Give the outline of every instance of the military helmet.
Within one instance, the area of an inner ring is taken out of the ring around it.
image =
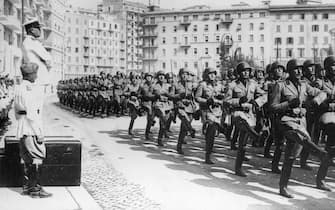
[[[282,65],[277,61],[276,61],[272,63],[270,67],[270,73],[273,73],[275,69],[280,68],[284,69],[282,70],[285,71],[285,67]]]
[[[267,64],[265,68],[266,73],[269,74],[271,73],[271,67],[272,65],[271,64]]]
[[[289,74],[289,72],[296,69],[300,67],[302,68],[304,66],[296,59],[292,59],[287,62],[286,70]]]
[[[156,73],[156,78],[157,78],[161,75],[165,76],[165,75],[164,71],[160,70]]]
[[[213,73],[217,74],[216,70],[212,68],[205,68],[204,72],[203,73],[203,80],[208,80],[208,75],[212,73]]]
[[[335,57],[333,56],[328,56],[324,61],[324,67],[327,72],[330,68],[330,67],[335,65]]]
[[[248,70],[251,72],[252,68],[250,66],[247,62],[240,62],[236,67],[236,74],[239,75],[242,71],[247,69]]]
[[[144,78],[149,77],[147,76],[154,77],[153,73],[149,72],[147,72],[146,74],[145,72]]]
[[[316,77],[320,77],[321,76],[321,72],[324,71],[324,68],[322,68],[321,64],[317,63],[316,65],[315,63],[315,73]]]
[[[303,68],[305,69],[311,66],[315,65],[315,64],[312,60],[308,59],[309,60],[305,60],[303,64]]]
[[[179,77],[184,73],[186,73],[191,74],[191,73],[188,69],[184,68],[181,68],[178,73]]]
[[[129,77],[130,80],[133,80],[134,78],[138,79],[140,77],[139,74],[135,73],[136,72],[131,72],[130,76]]]
[[[173,78],[173,74],[170,72],[169,72],[165,74],[165,78],[168,79],[172,79]]]

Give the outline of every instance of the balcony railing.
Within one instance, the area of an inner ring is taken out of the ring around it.
[[[143,27],[157,27],[158,25],[158,24],[154,22],[148,22],[150,23],[145,23],[144,22]]]
[[[147,33],[140,36],[143,38],[154,38],[158,37],[158,33],[157,32],[155,33]]]
[[[146,48],[158,48],[158,45],[156,44],[154,45],[144,45],[141,47]]]
[[[191,47],[191,44],[189,43],[180,43],[180,47],[183,48],[187,48]]]
[[[142,59],[144,61],[142,62],[147,62],[158,61],[158,58],[156,57],[148,58],[150,57],[146,57]]]
[[[223,18],[225,19],[221,19],[221,23],[224,24],[232,24],[233,20],[232,18]]]
[[[191,24],[191,22],[188,18],[187,20],[184,20],[180,21],[180,25],[187,26]]]

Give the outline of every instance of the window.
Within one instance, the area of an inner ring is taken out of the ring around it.
[[[184,29],[185,32],[189,31],[188,30],[188,26],[185,26]]]
[[[328,44],[328,37],[324,37],[324,43],[322,44]]]
[[[264,12],[260,12],[259,15],[261,17],[265,17],[266,15],[266,13]]]
[[[317,14],[313,14],[313,20],[317,20],[318,18]]]
[[[254,53],[254,48],[252,47],[250,47],[250,56],[253,57]]]
[[[75,52],[78,53],[79,52],[79,48],[75,48]]]
[[[185,68],[189,67],[188,66],[188,62],[185,62],[184,65]]]
[[[205,36],[205,42],[208,42],[208,36]]]
[[[166,67],[166,63],[164,62],[162,62],[162,68],[165,69]]]
[[[162,32],[165,33],[166,31],[166,27],[164,25],[162,28]]]
[[[220,36],[216,36],[216,41],[219,42],[220,42]]]
[[[318,37],[314,36],[316,37],[313,37],[313,44],[318,44]]]
[[[217,19],[215,20],[220,19],[220,14],[215,14],[214,19]]]
[[[164,36],[162,39],[162,44],[165,44],[166,42],[166,38]]]
[[[277,25],[276,28],[276,32],[280,32],[280,25]]]
[[[242,24],[239,23],[237,26],[236,31],[240,31],[242,28]]]
[[[198,62],[194,62],[194,68],[196,68],[197,70],[198,66]]]
[[[281,43],[281,39],[282,38],[279,37],[275,38],[275,44],[276,44],[280,45]]]
[[[197,42],[197,36],[194,36],[193,38],[194,42]]]
[[[197,25],[193,25],[193,31],[196,32],[197,32]]]
[[[293,42],[293,37],[288,37],[287,40],[287,44],[293,44],[294,40]]]
[[[259,31],[260,30],[264,30],[264,23],[260,23]]]
[[[261,56],[263,57],[264,55],[264,47],[260,47]]]
[[[205,14],[203,20],[209,20],[209,14]]]
[[[220,54],[220,48],[216,48],[216,54]]]
[[[205,62],[205,68],[208,68],[209,67],[209,63],[207,62]]]
[[[208,55],[208,48],[205,48],[205,54]]]
[[[175,47],[174,52],[175,57],[177,54],[177,49]]]
[[[253,23],[250,23],[249,26],[249,30],[252,31],[254,27]]]
[[[238,13],[238,18],[241,18],[242,17],[241,13]]]
[[[292,32],[292,25],[288,25],[288,31],[289,33]]]
[[[292,14],[288,14],[288,18],[290,21],[293,17],[293,15]]]
[[[207,32],[208,31],[208,27],[207,23],[204,27],[204,31]]]
[[[242,36],[240,35],[238,35],[238,41],[242,41]]]
[[[305,57],[305,52],[304,54],[305,49],[303,48],[298,48],[298,54],[300,55],[297,55],[301,58]]]
[[[253,18],[253,13],[250,13],[249,16],[251,18]]]
[[[277,20],[280,20],[281,19],[281,15],[279,14],[277,14],[276,17]]]
[[[275,52],[274,50],[276,58],[280,58],[281,56],[281,48],[275,48]]]
[[[166,17],[164,16],[162,16],[162,21],[165,21]]]
[[[254,40],[254,35],[249,35],[249,42],[253,42]]]
[[[260,37],[260,42],[264,42],[264,34],[261,34]]]
[[[198,15],[193,15],[193,20],[198,20]]]
[[[300,25],[300,32],[304,32],[304,25]]]
[[[177,32],[177,26],[174,26],[174,30],[172,31]]]
[[[326,23],[324,26],[324,32],[328,32],[328,25]]]
[[[305,14],[300,14],[300,19],[303,20],[305,19]]]
[[[197,48],[194,48],[194,55],[197,55]]]
[[[299,44],[302,45],[304,44],[304,37],[299,37]]]
[[[286,52],[286,57],[293,57],[293,50],[291,49],[287,49]]]
[[[163,49],[162,52],[163,56],[166,56],[166,49]]]
[[[219,31],[219,24],[216,24],[216,31]]]
[[[323,19],[328,19],[329,17],[328,13],[324,13],[322,16]]]
[[[319,30],[319,25],[312,25],[312,32],[318,32]]]
[[[184,50],[185,55],[189,54],[188,53],[188,49],[187,48],[185,49]]]

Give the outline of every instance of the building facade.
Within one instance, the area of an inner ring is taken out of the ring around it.
[[[100,14],[98,15],[97,11],[85,9],[76,9],[68,8],[66,12],[66,55],[65,64],[66,62],[65,79],[66,79],[84,76],[92,74],[96,74],[102,71],[113,74],[121,69],[120,58],[120,24],[115,21],[114,17]]]
[[[284,5],[278,6],[270,5],[268,1],[256,8],[244,3],[237,4],[225,9],[212,9],[204,5],[195,6],[179,10],[155,10],[144,13],[143,30],[143,70],[147,72],[160,70],[177,73],[180,68],[187,67],[199,76],[205,67],[221,68],[222,43],[229,47],[224,52],[224,57],[233,57],[237,55],[243,55],[247,60],[252,59],[257,66],[262,67],[271,62],[277,60],[284,63],[291,58],[297,58],[301,60],[313,59],[317,62],[332,53],[335,43],[335,30],[331,31],[335,26],[335,5],[325,4],[309,4],[305,2],[295,5]]]

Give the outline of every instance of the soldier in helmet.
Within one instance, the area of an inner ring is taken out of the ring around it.
[[[177,111],[176,105],[172,100],[170,106],[171,106],[171,110],[169,118],[168,117],[166,128],[168,132],[171,132],[170,128],[171,126],[171,122],[176,123]],[[175,86],[176,84],[174,80],[174,75],[170,72],[171,73],[166,73],[165,76],[167,83],[171,85],[170,86],[171,91],[175,89]]]
[[[118,73],[113,77],[114,81],[113,80],[114,85],[113,88],[114,102],[115,112],[118,118],[119,117],[120,117],[123,111],[122,108],[123,108],[121,103],[122,101],[123,89],[122,91],[123,79],[121,77],[122,74],[120,72],[116,72]]]
[[[147,122],[145,132],[145,136],[146,140],[150,140],[150,130],[154,123],[154,116],[152,108],[152,102],[154,101],[155,97],[155,96],[153,93],[153,74],[151,73],[145,73],[144,77],[144,81],[142,85],[140,87],[140,93],[142,104],[142,106],[147,113]]]
[[[195,112],[196,108],[193,91],[194,87],[193,83],[190,79],[190,72],[183,68],[179,70],[179,74],[178,74],[180,79],[175,88],[175,94],[174,98],[177,103],[176,103],[178,115],[181,121],[179,136],[178,135],[177,152],[180,154],[184,154],[182,147],[184,140],[187,135],[188,131],[192,135],[190,136],[195,137],[195,131],[192,126],[191,123],[193,119],[193,113]]]
[[[196,101],[198,102],[202,111],[203,121],[203,128],[205,135],[206,146],[205,163],[208,164],[213,164],[211,158],[211,154],[213,149],[215,137],[218,130],[221,129],[222,121],[221,123],[222,112],[222,108],[225,90],[221,83],[218,83],[216,80],[217,73],[215,69],[210,68],[206,68],[203,73],[203,77],[204,81],[200,83],[199,87],[197,89],[195,96]]]
[[[159,129],[158,138],[157,140],[158,146],[164,146],[163,143],[163,137],[167,137],[166,131],[167,121],[168,120],[170,115],[173,108],[173,106],[171,106],[171,101],[173,98],[173,90],[171,90],[171,85],[167,83],[165,77],[165,73],[162,71],[158,71],[156,74],[157,81],[155,85],[153,87],[153,93],[155,97],[154,103],[153,104],[155,116],[159,117]]]
[[[129,80],[130,78],[130,82],[126,87],[124,93],[126,95],[127,99],[128,106],[129,108],[129,112],[131,119],[128,130],[128,134],[131,135],[133,135],[132,130],[135,120],[139,114],[140,104],[140,102],[138,96],[140,89],[140,84],[139,79],[140,81],[140,76],[133,72],[131,73]]]
[[[328,160],[328,153],[314,144],[307,130],[306,121],[306,110],[304,106],[308,96],[312,96],[314,97],[312,101],[315,107],[325,100],[327,96],[318,89],[311,86],[304,80],[302,80],[302,65],[300,65],[296,59],[291,59],[287,64],[287,71],[289,76],[285,81],[279,82],[275,85],[270,105],[271,110],[280,115],[280,121],[279,128],[286,140],[285,157],[283,165],[279,184],[280,190],[280,195],[290,198],[294,197],[288,192],[287,187],[294,161],[299,154],[302,148],[302,145],[310,150],[314,154],[319,157],[321,161],[321,165],[325,164]],[[317,187],[321,189],[323,188],[322,183],[317,182]],[[320,166],[319,172],[322,171]]]
[[[235,174],[239,176],[247,176],[242,169],[242,164],[245,157],[245,146],[249,137],[251,137],[256,140],[259,136],[254,129],[256,125],[256,118],[253,112],[255,107],[261,107],[266,101],[266,94],[258,85],[254,80],[250,79],[250,74],[252,70],[249,64],[245,62],[242,62],[237,65],[236,70],[236,74],[238,78],[229,88],[226,99],[225,101],[233,107],[233,113],[232,122],[236,128],[239,133],[238,140],[238,149],[237,156],[235,164]],[[260,96],[257,98],[255,97]]]

